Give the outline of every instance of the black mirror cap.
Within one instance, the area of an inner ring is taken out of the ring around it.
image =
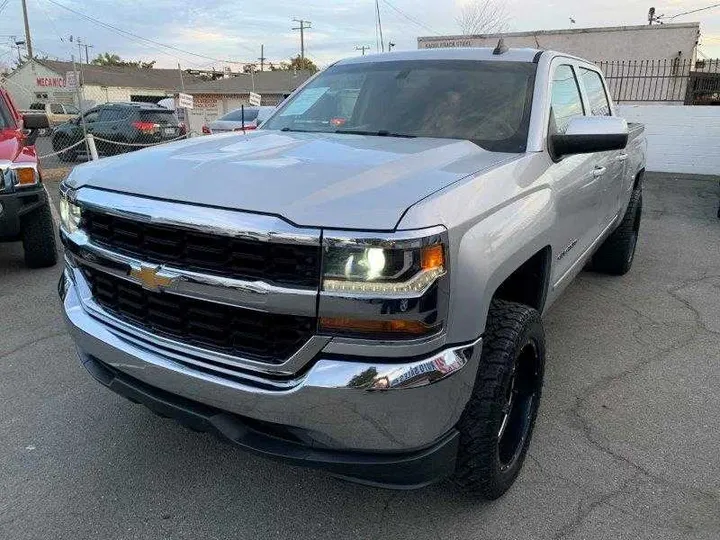
[[[628,133],[617,133],[615,134],[555,134],[550,137],[551,141],[552,153],[558,157],[574,154],[579,154],[618,150],[626,148],[628,140]]]
[[[49,120],[47,114],[43,113],[29,113],[24,115],[23,116],[23,128],[29,130],[45,129],[50,127]]]

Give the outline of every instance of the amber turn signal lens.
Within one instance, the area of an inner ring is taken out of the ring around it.
[[[423,270],[429,270],[444,267],[444,253],[442,244],[435,244],[433,245],[427,246],[422,249],[421,260],[421,266]]]
[[[35,170],[32,168],[26,167],[15,169],[15,172],[17,180],[17,185],[23,186],[35,184]]]
[[[367,320],[339,317],[320,317],[320,330],[348,332],[352,333],[399,334],[421,335],[429,333],[435,330],[436,326],[430,326],[420,321],[412,320]]]

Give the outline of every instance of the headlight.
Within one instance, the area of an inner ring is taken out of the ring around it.
[[[426,230],[391,233],[387,235],[325,231],[323,242],[323,276],[319,307],[319,327],[321,332],[351,337],[391,340],[415,339],[435,335],[443,329],[448,302],[447,233],[441,226]]]
[[[324,256],[323,290],[330,292],[341,292],[357,294],[367,293],[385,295],[416,295],[421,293],[446,272],[444,245],[438,242],[427,245],[417,245],[409,247],[370,247],[350,245],[327,246]]]
[[[61,224],[66,233],[71,234],[77,231],[80,225],[81,217],[81,208],[68,199],[65,194],[61,193],[60,204],[60,212]]]

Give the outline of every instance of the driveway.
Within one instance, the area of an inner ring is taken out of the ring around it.
[[[62,324],[56,290],[59,269],[25,271],[19,244],[0,245],[0,539],[194,539],[319,538],[598,539],[720,539],[720,223],[717,219],[718,181],[650,174],[645,185],[645,208],[635,267],[620,279],[583,272],[546,316],[549,353],[543,401],[530,453],[520,479],[502,500],[483,504],[455,493],[447,483],[414,492],[392,492],[345,483],[323,474],[271,462],[242,452],[209,436],[189,431],[115,395],[97,384],[81,367]]]

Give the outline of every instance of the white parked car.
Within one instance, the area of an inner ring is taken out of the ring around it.
[[[246,107],[234,110],[207,125],[202,128],[203,134],[210,134],[234,131],[254,130],[277,108],[273,106],[261,106],[259,107]]]

